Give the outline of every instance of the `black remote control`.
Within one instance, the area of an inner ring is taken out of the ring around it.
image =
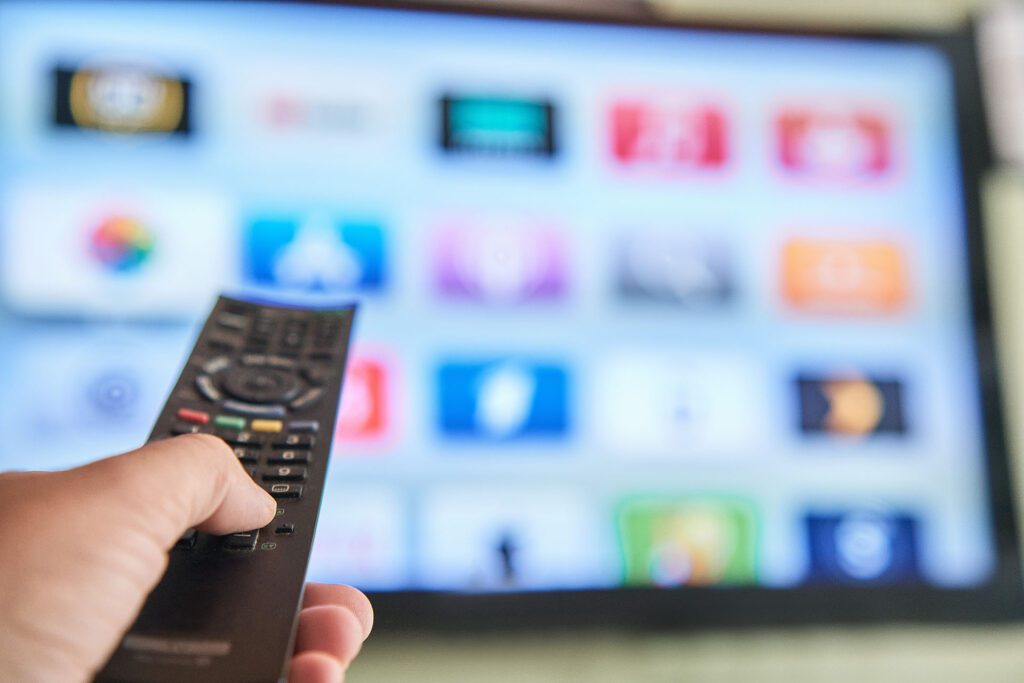
[[[171,552],[167,572],[147,600],[137,620],[96,680],[140,683],[188,681],[192,683],[218,682],[275,683],[285,680],[321,498],[338,407],[355,307],[328,310],[267,306],[221,297],[205,324],[188,361],[151,434],[150,441],[184,433],[212,433],[230,444],[244,467],[279,503],[276,518],[265,528],[219,537],[193,532],[186,533]]]

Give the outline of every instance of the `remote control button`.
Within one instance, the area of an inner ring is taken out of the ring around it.
[[[259,455],[256,450],[243,447],[234,447],[233,451],[241,463],[246,464],[253,464],[257,463],[259,459]]]
[[[235,398],[248,402],[260,404],[287,402],[296,396],[301,389],[300,385],[296,377],[290,373],[275,369],[267,368],[243,368],[229,374],[223,379],[223,388]]]
[[[269,338],[257,337],[250,337],[245,348],[246,351],[257,354],[262,354],[268,351],[270,342]]]
[[[231,313],[223,313],[216,317],[216,323],[221,327],[235,331],[244,331],[248,325],[248,319],[243,315],[239,315]]]
[[[276,527],[274,531],[275,535],[292,535],[295,529],[294,524],[290,523],[284,523]]]
[[[201,425],[182,423],[175,423],[171,429],[171,434],[175,436],[187,434],[210,434],[214,432],[210,427]]]
[[[255,419],[251,422],[251,427],[252,431],[275,433],[283,431],[283,423],[279,420]]]
[[[297,499],[301,498],[304,486],[296,484],[274,483],[264,488],[276,499]]]
[[[194,529],[189,529],[179,538],[174,547],[175,549],[186,550],[191,549],[195,544],[197,536],[197,531]]]
[[[266,314],[262,314],[257,319],[253,327],[253,332],[260,335],[269,336],[277,329],[277,322]]]
[[[241,361],[243,365],[253,367],[261,367],[266,366],[268,357],[264,354],[244,354]]]
[[[263,481],[301,481],[305,480],[307,473],[306,468],[297,466],[279,466],[263,473]]]
[[[305,368],[302,372],[303,377],[309,382],[314,385],[320,385],[324,384],[329,380],[333,373],[329,366],[311,366]]]
[[[315,433],[319,431],[319,422],[315,420],[304,420],[302,421],[291,421],[288,426],[289,432],[311,433]]]
[[[291,402],[290,407],[294,410],[303,410],[311,407],[317,403],[323,396],[323,390],[320,388],[312,388]]]
[[[206,362],[202,367],[203,372],[210,375],[213,375],[226,369],[231,366],[231,359],[225,356],[218,356]]]
[[[294,331],[288,331],[283,337],[281,341],[281,348],[289,350],[296,350],[301,348],[304,338],[301,333]]]
[[[212,402],[220,401],[224,396],[216,386],[212,378],[208,375],[203,374],[196,377],[195,384],[196,388],[203,397]]]
[[[235,351],[239,345],[238,341],[233,338],[224,336],[211,336],[208,340],[207,344],[212,349],[222,351]]]
[[[311,457],[310,451],[289,450],[285,450],[271,455],[268,459],[268,463],[273,465],[288,464],[309,464]]]
[[[250,306],[242,302],[231,300],[233,301],[227,301],[224,306],[224,311],[235,315],[246,316],[250,313]]]
[[[255,549],[258,540],[259,530],[255,530],[231,534],[223,537],[222,542],[223,547],[230,550],[241,551],[251,551]]]
[[[281,437],[274,440],[273,445],[275,448],[296,449],[311,449],[315,443],[315,437],[308,434],[289,434]]]
[[[298,364],[296,360],[280,356],[268,356],[266,359],[266,365],[269,367],[281,369],[292,370],[296,368]]]
[[[200,425],[205,425],[209,423],[210,417],[208,413],[201,411],[184,408],[180,408],[176,414],[178,419],[185,422]]]
[[[262,446],[263,442],[263,438],[248,431],[223,430],[217,433],[221,438],[231,445],[238,445],[256,447]]]
[[[309,354],[310,359],[316,361],[329,362],[333,361],[334,357],[333,353],[326,351],[314,351]]]
[[[258,405],[247,403],[240,401],[229,400],[221,403],[221,408],[227,411],[251,416],[268,417],[272,418],[277,417],[285,417],[287,413],[287,409],[281,405]]]
[[[214,426],[236,430],[244,430],[246,427],[246,422],[245,418],[235,416],[219,415],[214,418]]]

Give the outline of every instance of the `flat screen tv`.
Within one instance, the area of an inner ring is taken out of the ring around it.
[[[69,2],[4,0],[0,10],[0,468],[61,468],[134,447],[145,438],[206,311],[220,290],[273,301],[362,304],[309,578],[347,582],[374,593],[382,621],[408,625],[621,624],[666,626],[838,620],[1008,619],[1021,614],[1022,595],[978,216],[977,181],[985,147],[969,36],[957,34],[823,34],[679,26],[654,20],[421,6],[266,2]]]

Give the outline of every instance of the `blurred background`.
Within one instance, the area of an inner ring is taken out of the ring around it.
[[[280,3],[84,3],[3,1],[0,8],[0,425],[6,434],[0,467],[59,468],[130,448],[144,439],[215,291],[314,304],[357,298],[363,305],[310,576],[381,592],[490,593],[629,587],[719,590],[738,627],[676,631],[629,632],[609,623],[582,631],[466,633],[400,629],[387,618],[350,672],[352,681],[1021,680],[1024,676],[1024,626],[843,625],[751,629],[733,589],[849,587],[878,602],[891,590],[921,587],[993,599],[984,592],[1002,563],[993,509],[971,320],[968,259],[952,68],[961,64],[925,43],[613,29]],[[504,2],[500,6],[651,16],[672,20],[796,29],[976,32],[993,149],[969,157],[985,164],[982,195],[1012,452],[1023,443],[1024,237],[1024,12],[1018,4],[945,0],[834,2],[799,0]],[[961,110],[980,117],[978,101],[960,101]]]

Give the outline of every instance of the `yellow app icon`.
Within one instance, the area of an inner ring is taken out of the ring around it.
[[[186,134],[190,132],[190,84],[187,80],[144,67],[131,65],[105,65],[74,68],[57,68],[55,72],[56,84],[55,123],[59,126],[92,129],[121,134],[149,133]]]

